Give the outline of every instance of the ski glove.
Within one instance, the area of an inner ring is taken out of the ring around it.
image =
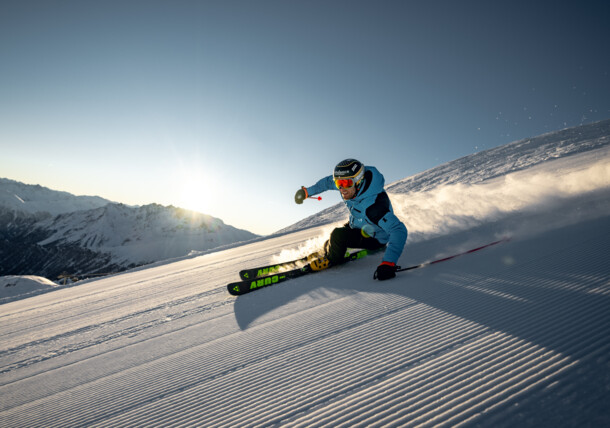
[[[303,187],[297,191],[295,195],[295,202],[298,204],[302,204],[304,200],[308,197],[306,189]]]
[[[397,268],[395,263],[383,261],[378,267],[374,274],[374,279],[383,280],[394,278],[396,275],[396,270]]]

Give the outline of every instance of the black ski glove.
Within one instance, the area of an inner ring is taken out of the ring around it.
[[[383,280],[394,278],[396,275],[396,270],[397,268],[395,263],[389,262],[382,262],[378,267],[374,274],[374,279]]]
[[[307,193],[304,187],[303,187],[297,191],[295,195],[295,202],[298,204],[302,204],[303,202],[307,197]]]

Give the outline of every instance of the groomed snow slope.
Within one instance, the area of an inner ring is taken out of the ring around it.
[[[530,201],[508,191],[541,173],[541,169],[489,183],[446,192],[414,195],[414,208],[399,202],[400,212],[421,224],[437,201],[439,209],[455,208],[452,225],[426,230],[409,225],[412,236],[399,263],[406,266],[461,252],[511,234],[511,241],[432,266],[400,274],[396,279],[384,283],[371,280],[380,255],[235,298],[227,295],[225,284],[237,279],[237,270],[270,262],[286,248],[308,249],[328,233],[329,227],[310,229],[232,249],[123,274],[5,304],[0,307],[0,427],[48,426],[203,426],[207,427],[282,426],[550,426],[608,426],[610,422],[610,202],[607,156],[586,158],[548,162],[545,170],[569,187],[569,174],[602,174],[602,180],[586,190],[556,194],[556,186]],[[484,195],[497,194],[507,199],[501,209],[472,210],[486,199]],[[473,206],[457,199],[465,190]]]

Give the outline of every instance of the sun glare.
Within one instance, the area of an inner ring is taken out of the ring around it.
[[[178,206],[190,210],[206,214],[213,210],[213,205],[218,203],[218,199],[216,196],[216,184],[212,181],[206,175],[199,171],[182,171],[180,175],[180,181],[177,188],[178,192]]]

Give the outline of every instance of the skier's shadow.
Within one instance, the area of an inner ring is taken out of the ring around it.
[[[286,305],[304,295],[329,289],[335,290],[340,289],[353,293],[370,290],[368,283],[346,284],[343,286],[332,286],[327,288],[327,283],[332,282],[328,276],[324,277],[325,273],[313,273],[303,277],[294,279],[284,283],[269,287],[260,289],[255,292],[237,297],[234,306],[235,318],[240,329],[244,330],[248,328],[254,321],[275,310]],[[369,266],[371,282],[374,286],[373,279],[374,263]],[[335,268],[338,269],[348,269],[348,265]],[[336,278],[337,272],[332,272],[333,276],[330,278]],[[362,264],[358,269],[364,273]]]

